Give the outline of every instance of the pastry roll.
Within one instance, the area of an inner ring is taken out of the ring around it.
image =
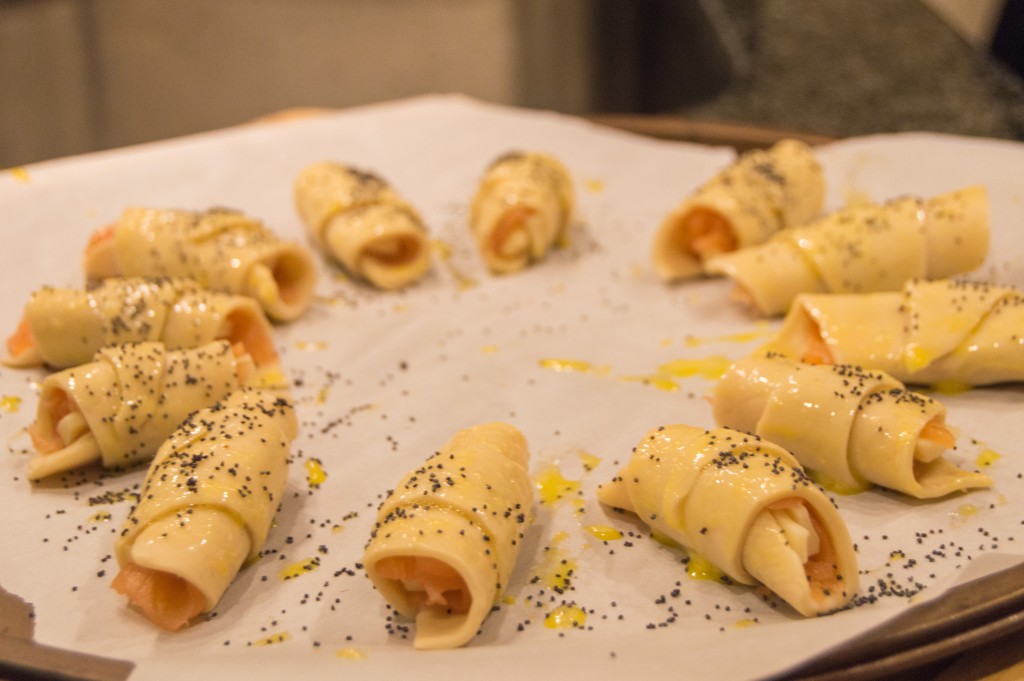
[[[297,209],[315,243],[330,254],[350,273],[382,289],[398,289],[417,280],[428,271],[431,261],[427,230],[418,212],[394,190],[392,186],[378,176],[337,163],[319,162],[306,167],[296,179],[294,190]]]
[[[502,274],[515,272],[542,258],[553,248],[563,244],[574,208],[574,188],[569,172],[558,160],[545,154],[513,152],[498,158],[489,166],[480,183],[471,204],[470,227],[482,258],[493,273]]]
[[[713,412],[717,425],[755,434],[788,450],[818,479],[852,492],[864,489],[872,483],[921,499],[933,499],[959,491],[992,486],[990,477],[961,469],[943,457],[944,451],[955,446],[955,435],[945,423],[946,411],[942,403],[909,390],[887,374],[850,365],[811,365],[776,356],[744,359],[731,366],[713,392]]]
[[[907,283],[902,291],[861,294],[800,294],[784,320],[778,336],[762,349],[812,363],[853,364],[884,371],[903,383],[941,384],[951,388],[1022,381],[1024,377],[1024,295],[1018,289],[984,283],[951,280],[913,281]]]
[[[207,291],[191,280],[174,278],[112,277],[87,290],[44,287],[34,292],[26,305],[21,323],[8,342],[8,357],[3,361],[10,366],[32,366],[43,364],[60,369],[87,363],[103,347],[131,342],[161,341],[167,349],[195,347],[220,339],[241,344],[263,375],[280,374],[279,361],[272,337],[271,327],[261,307],[250,297]]]
[[[124,468],[150,458],[159,446],[190,412],[213,403],[246,383],[252,370],[252,359],[243,351],[239,353],[228,341],[215,341],[197,348],[172,351],[157,342],[142,342],[107,347],[97,353],[93,362],[49,375],[42,381],[36,419],[28,429],[36,451],[29,463],[28,478],[36,480],[99,460],[106,468]]]
[[[171,632],[179,629],[196,616],[213,609],[245,562],[256,559],[268,534],[285,489],[290,446],[297,433],[297,421],[291,404],[286,399],[258,390],[241,390],[189,416],[161,445],[148,470],[138,503],[130,512],[114,547],[120,570],[110,585],[155,624]]]
[[[670,425],[650,431],[633,451],[630,461],[612,481],[598,488],[597,498],[604,504],[635,513],[648,526],[711,563],[736,582],[750,585],[763,584],[805,617],[824,614],[845,606],[858,589],[858,569],[851,539],[841,516],[825,493],[807,477],[792,455],[782,447],[753,436],[726,428],[708,430],[686,425]]]
[[[652,263],[657,275],[665,282],[702,275],[704,261],[714,255],[763,243],[778,231],[800,225],[818,216],[823,206],[825,186],[823,172],[811,147],[797,140],[786,139],[765,150],[753,150],[745,153],[687,198],[663,220],[653,238]]]
[[[784,314],[799,293],[855,293],[900,290],[909,279],[941,279],[973,270],[982,264],[988,252],[989,226],[986,190],[978,185],[938,196],[926,201],[914,198],[901,198],[882,205],[872,204],[850,206],[802,227],[783,231],[764,244],[713,257],[704,264],[707,273],[728,275],[737,285],[737,298],[749,302],[762,316]]]
[[[311,253],[301,245],[281,240],[261,223],[237,211],[219,208],[201,212],[139,208],[128,208],[116,223],[94,233],[85,250],[84,265],[87,278],[93,281],[115,276],[174,276],[191,278],[206,288],[249,296],[257,300],[270,318],[279,321],[290,321],[301,315],[311,303],[316,279],[315,263]]]
[[[408,473],[382,504],[363,558],[368,577],[396,612],[416,619],[415,647],[421,649],[453,648],[469,643],[506,588],[526,529],[531,519],[532,487],[527,468],[529,454],[524,436],[510,424],[494,422],[459,431],[444,448],[429,458],[422,466]]]

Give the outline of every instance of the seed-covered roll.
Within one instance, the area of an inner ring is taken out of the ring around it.
[[[416,619],[415,647],[422,649],[451,648],[469,643],[506,588],[525,532],[531,519],[532,487],[527,468],[529,454],[525,437],[513,426],[503,423],[490,423],[459,431],[448,444],[418,468],[408,473],[381,506],[363,560],[369,578],[396,612]]]
[[[968,386],[1024,381],[1024,293],[1015,288],[982,283],[950,280],[916,281],[908,282],[902,291],[864,294],[801,294],[784,319],[779,335],[762,349],[812,363],[853,364],[884,371],[904,383]]]
[[[197,347],[218,339],[241,344],[253,360],[259,373],[274,383],[283,381],[270,325],[261,307],[250,297],[207,291],[191,280],[177,278],[115,277],[104,280],[89,290],[45,287],[34,292],[27,303],[18,329],[8,340],[8,355],[3,362],[11,366],[34,366],[43,364],[60,369],[88,363],[102,347],[132,342],[159,341],[168,349]]]
[[[946,407],[930,397],[907,390],[900,382],[881,371],[871,371],[849,365],[811,365],[776,356],[744,359],[731,366],[713,392],[713,410],[717,425],[758,435],[789,450],[810,473],[849,492],[858,491],[873,483],[921,499],[937,498],[959,491],[992,486],[989,476],[961,469],[942,455],[956,445],[955,433],[945,424]]]
[[[132,509],[115,544],[115,553],[120,569],[111,586],[156,625],[175,632],[199,614],[213,609],[245,562],[258,558],[285,490],[290,444],[297,434],[297,421],[291,404],[283,398],[258,390],[243,390],[231,394],[222,401],[192,414],[160,447],[148,471],[137,505]]]
[[[169,351],[159,342],[132,343],[104,348],[97,353],[93,362],[51,374],[42,381],[36,419],[28,429],[36,451],[29,463],[28,479],[36,480],[99,460],[107,468],[124,468],[151,458],[160,445],[190,412],[214,403],[246,383],[252,372],[252,361],[249,356],[226,341],[215,341],[197,348]]]
[[[670,425],[650,431],[634,450],[630,461],[612,481],[598,488],[598,499],[604,504],[632,512],[654,530],[706,560],[735,581],[747,585],[763,584],[804,616],[824,614],[845,606],[858,589],[858,566],[850,537],[841,515],[821,489],[810,480],[792,455],[781,447],[748,434],[722,427],[710,431],[687,425]]]
[[[191,278],[206,288],[249,296],[257,300],[270,318],[279,321],[290,321],[301,315],[311,303],[316,279],[315,262],[310,251],[299,244],[281,240],[261,223],[235,210],[217,208],[202,212],[140,208],[126,209],[117,222],[94,233],[85,250],[84,265],[87,278],[94,281],[114,276],[171,276]]]
[[[327,252],[351,274],[367,281],[379,288],[389,290],[400,288],[420,279],[429,269],[431,262],[428,234],[420,214],[387,182],[376,175],[337,163],[319,162],[305,168],[296,179],[294,190],[297,210],[316,244]]]
[[[570,173],[560,161],[546,154],[514,152],[500,157],[490,165],[480,183],[471,205],[470,227],[482,258],[493,273],[500,274],[516,272],[541,259],[553,248],[561,245],[565,238],[574,210],[574,189]]]
[[[687,198],[663,219],[653,239],[652,264],[658,276],[666,281],[695,277],[703,273],[703,262],[712,256],[762,243],[778,231],[800,225],[818,216],[823,206],[825,187],[822,169],[811,147],[797,140],[786,139],[765,150],[753,150],[745,153]]]
[[[801,227],[780,232],[764,244],[713,257],[704,264],[707,273],[727,275],[736,283],[738,299],[747,302],[763,316],[784,314],[799,293],[856,293],[899,290],[910,279],[942,279],[973,270],[982,264],[988,254],[989,228],[987,193],[983,187],[975,186],[925,200],[914,198],[901,198],[882,205],[868,204],[848,207]]]

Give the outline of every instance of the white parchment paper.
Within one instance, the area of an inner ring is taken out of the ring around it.
[[[304,318],[275,332],[302,420],[285,500],[261,559],[244,569],[210,618],[174,635],[158,631],[108,587],[117,570],[111,546],[145,470],[105,476],[89,472],[58,483],[31,485],[23,478],[31,447],[24,430],[34,418],[37,383],[44,372],[0,369],[0,586],[33,604],[38,642],[133,660],[137,679],[220,674],[258,679],[300,673],[306,679],[442,674],[448,679],[576,674],[598,678],[635,677],[641,673],[708,679],[754,679],[778,672],[867,629],[956,581],[1018,561],[1024,512],[1024,469],[1017,437],[1024,396],[1019,387],[990,388],[941,397],[961,435],[953,458],[968,468],[984,463],[996,487],[925,504],[883,491],[834,497],[852,531],[862,571],[862,606],[811,621],[761,599],[753,589],[688,577],[680,552],[654,542],[639,523],[601,508],[592,493],[614,474],[647,429],[670,422],[713,426],[706,398],[715,366],[753,351],[779,324],[755,321],[728,301],[729,283],[715,279],[668,287],[656,279],[647,262],[651,236],[661,217],[733,156],[731,150],[649,140],[560,115],[487,105],[456,96],[433,96],[58,161],[0,173],[0,219],[7,246],[0,254],[5,293],[0,302],[0,327],[14,328],[29,293],[43,285],[81,285],[81,252],[90,232],[132,205],[200,209],[217,205],[240,208],[290,238],[305,239],[292,202],[292,180],[308,162],[331,159],[378,172],[421,210],[443,252],[428,278],[403,293],[378,293],[348,280],[323,260],[317,302]],[[406,470],[419,463],[462,427],[502,419],[522,428],[531,446],[531,471],[546,492],[561,478],[570,490],[561,501],[539,502],[508,594],[469,646],[455,651],[415,652],[407,623],[392,616],[357,565],[378,503]],[[832,209],[851,199],[933,194],[980,182],[990,189],[993,253],[977,277],[1024,285],[1024,144],[923,134],[902,134],[847,140],[821,148]],[[574,175],[580,207],[568,246],[526,272],[496,279],[485,271],[468,236],[466,209],[482,171],[493,158],[512,149],[542,150],[560,157]],[[546,619],[562,605],[586,616],[573,628],[547,626]],[[659,366],[686,359],[695,375],[654,382]],[[316,567],[297,579],[281,580],[282,570],[313,559]],[[310,487],[307,465],[316,458],[328,476],[321,486]],[[624,533],[620,539],[600,539],[610,526]]]

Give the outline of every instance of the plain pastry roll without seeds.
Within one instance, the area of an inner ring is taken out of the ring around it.
[[[317,273],[314,258],[309,250],[298,243],[282,240],[264,225],[238,211],[221,208],[200,211],[130,208],[124,211],[117,222],[95,232],[86,247],[83,262],[88,280],[95,281],[114,276],[169,276],[191,278],[205,288],[249,296],[258,301],[268,316],[275,321],[291,321],[302,315],[312,302]]]
[[[734,581],[749,585],[762,584],[804,616],[822,615],[841,608],[851,601],[858,588],[858,568],[851,538],[839,512],[822,490],[808,478],[793,456],[783,448],[752,435],[725,428],[709,430],[687,425],[669,425],[650,431],[634,449],[629,462],[612,481],[598,487],[597,498],[606,505],[632,512],[653,530],[681,545],[690,553],[704,558]]]
[[[532,517],[532,486],[528,471],[529,453],[524,435],[508,423],[492,422],[459,431],[443,448],[405,476],[382,504],[362,559],[369,579],[392,607],[402,615],[416,619],[415,647],[419,649],[453,648],[469,643],[508,585],[524,535]]]
[[[704,273],[703,264],[709,257],[762,243],[781,230],[798,226],[818,216],[822,209],[825,191],[824,175],[813,149],[803,142],[787,138],[767,149],[748,151],[689,196],[663,219],[654,236],[651,253],[653,269],[662,280],[671,281],[699,276]]]
[[[735,282],[737,299],[746,302],[759,313],[766,316],[784,314],[799,293],[856,293],[900,290],[910,279],[941,279],[968,272],[980,266],[988,255],[989,227],[987,192],[983,187],[973,186],[926,200],[911,197],[897,199],[881,205],[867,204],[850,206],[801,227],[780,232],[764,244],[713,257],[704,264],[708,274],[725,274]]]
[[[283,498],[291,448],[298,426],[293,406],[284,398],[262,390],[238,390],[212,406],[193,412],[161,445],[149,468],[138,501],[129,514],[114,547],[120,569],[111,586],[155,624],[169,631],[178,630],[199,614],[213,610],[245,562],[257,559]]]
[[[943,456],[957,444],[955,434],[946,424],[946,409],[938,400],[907,390],[903,384],[883,372],[847,365],[811,365],[776,356],[741,360],[732,365],[713,390],[713,412],[717,425],[758,435],[787,449],[819,483],[848,492],[861,491],[873,483],[921,499],[933,499],[959,491],[992,486],[991,478],[981,473],[963,470]]]
[[[97,461],[107,468],[126,468],[152,457],[160,445],[190,412],[212,404],[247,383],[252,372],[252,358],[226,341],[216,341],[191,349],[167,350],[163,344],[149,341],[108,347],[99,351],[92,362],[48,375],[41,383],[35,422],[28,429],[36,451],[29,463],[28,479],[37,480]]]
[[[902,291],[860,294],[800,294],[785,317],[778,335],[761,349],[761,353],[773,352],[812,363],[853,364],[884,371],[902,382],[952,388],[1023,381],[1024,372],[1024,293],[1015,288],[979,282],[950,280],[928,281],[909,281]]]
[[[512,152],[496,159],[487,169],[471,202],[470,228],[482,258],[492,273],[501,274],[516,272],[541,259],[552,249],[564,243],[574,210],[575,193],[570,173],[560,161],[550,155],[539,153]]]
[[[258,371],[272,381],[281,371],[272,336],[272,329],[261,307],[250,297],[208,291],[190,279],[135,277],[128,278],[112,277],[89,289],[43,287],[31,295],[18,328],[8,341],[8,355],[3,362],[11,366],[35,366],[43,364],[60,369],[87,363],[103,347],[131,342],[160,341],[168,349],[196,347],[218,339],[241,344],[255,363]]]
[[[429,270],[431,263],[430,247],[427,230],[418,211],[387,182],[377,175],[334,162],[317,162],[304,168],[295,180],[294,189],[297,210],[315,243],[337,261],[347,272],[385,290],[399,289],[419,279]]]

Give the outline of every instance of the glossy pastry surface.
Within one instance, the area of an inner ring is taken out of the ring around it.
[[[672,281],[703,275],[703,263],[711,257],[762,243],[781,230],[798,226],[817,216],[822,209],[825,188],[823,172],[812,148],[798,140],[786,139],[765,150],[753,150],[745,153],[686,198],[662,220],[652,241],[651,259],[654,270],[662,280]]]
[[[496,159],[486,171],[471,202],[470,229],[482,258],[492,273],[506,274],[518,271],[543,258],[554,248],[560,246],[565,238],[574,212],[575,192],[569,171],[558,159],[546,154],[537,153],[513,152]]]
[[[752,435],[726,428],[709,430],[680,424],[653,429],[639,442],[627,464],[614,479],[598,488],[598,499],[606,505],[632,512],[652,529],[688,550],[691,560],[700,556],[736,582],[751,585],[763,584],[806,617],[829,613],[848,604],[858,589],[858,563],[846,525],[829,498],[809,479],[796,459],[785,449]]]
[[[847,207],[804,226],[780,232],[764,244],[713,257],[704,264],[707,273],[727,275],[735,282],[737,297],[765,316],[784,314],[799,293],[857,293],[900,290],[907,281],[918,279],[940,279],[969,272],[980,266],[988,254],[989,226],[987,193],[983,187],[975,186],[928,199],[900,198],[881,205],[869,203]]]
[[[761,349],[814,363],[852,364],[883,371],[905,383],[936,385],[951,388],[1024,381],[1024,295],[1016,288],[978,282],[942,280],[908,282],[902,291],[861,294],[801,294],[784,319],[778,335]]]
[[[317,273],[312,254],[299,244],[282,240],[260,222],[236,210],[217,208],[201,211],[175,210],[148,208],[128,208],[116,223],[94,233],[86,248],[83,263],[87,278],[96,281],[113,276],[171,276],[192,278],[205,288],[250,296],[258,301],[268,316],[277,321],[290,321],[299,317],[311,304]]]
[[[780,357],[746,358],[733,364],[713,390],[713,412],[718,425],[758,435],[787,449],[824,484],[845,492],[861,491],[874,483],[920,499],[937,498],[961,491],[992,486],[991,478],[980,473],[961,469],[943,455],[956,446],[956,432],[946,424],[946,409],[937,399],[907,390],[903,384],[883,372],[847,365],[811,365]]]
[[[28,428],[35,450],[28,469],[28,479],[37,480],[96,461],[108,468],[126,468],[152,457],[161,443],[194,410],[211,405],[246,384],[253,374],[253,362],[249,355],[225,341],[216,341],[196,348],[169,350],[159,342],[148,341],[107,347],[98,352],[92,362],[49,375],[42,381],[35,422]]]
[[[373,584],[398,613],[416,620],[415,647],[423,649],[459,647],[469,642],[506,588],[531,517],[533,491],[528,471],[529,453],[524,435],[507,423],[493,422],[459,431],[443,448],[403,478],[379,508],[376,522],[362,560]]]
[[[399,289],[418,280],[429,270],[431,263],[430,247],[427,229],[419,212],[395,190],[393,186],[378,175],[340,163],[320,162],[307,166],[295,179],[294,192],[296,207],[313,240],[352,275],[385,290]]]
[[[156,625],[171,632],[180,629],[195,617],[214,608],[246,561],[256,559],[270,530],[285,489],[291,441],[296,437],[298,425],[292,405],[282,397],[256,390],[236,391],[215,405],[195,412],[161,445],[149,469],[140,494],[140,500],[128,516],[114,547],[120,571],[111,586]]]

